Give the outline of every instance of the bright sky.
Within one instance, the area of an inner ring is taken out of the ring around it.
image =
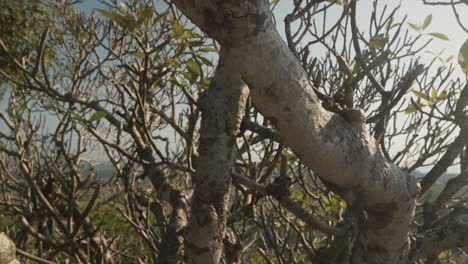
[[[441,6],[425,5],[422,0],[408,0],[404,1],[386,0],[379,0],[378,3],[380,10],[387,4],[387,12],[400,4],[401,6],[394,19],[395,23],[402,20],[406,14],[407,17],[406,22],[410,22],[416,24],[421,25],[426,17],[432,14],[433,19],[429,27],[423,33],[439,32],[445,34],[449,39],[448,41],[436,39],[430,44],[431,51],[437,54],[442,51],[444,51],[445,58],[451,55],[457,58],[460,47],[468,37],[458,24],[450,6]],[[370,15],[373,8],[373,4],[374,0],[360,0],[357,4],[357,22],[359,27],[363,30],[368,28]],[[280,0],[275,13],[279,32],[284,36],[284,25],[283,21],[284,17],[292,8],[292,0]],[[335,8],[331,8],[328,13],[330,23],[337,20],[341,14],[342,9],[338,4]],[[467,5],[457,5],[457,9],[464,23],[468,28],[468,8],[463,7]],[[432,59],[432,55],[428,54],[428,60]],[[452,61],[456,63],[456,58]],[[459,74],[463,73],[459,69]],[[448,0],[439,0],[449,2]]]

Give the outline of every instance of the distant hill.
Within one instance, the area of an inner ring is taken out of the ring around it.
[[[103,179],[107,179],[115,175],[116,171],[114,167],[111,163],[100,163],[95,166],[97,174],[97,177]]]
[[[449,180],[459,175],[456,173],[446,173],[439,177],[438,179],[429,190],[427,196],[428,200],[434,199],[443,189],[446,185],[448,181]],[[417,179],[419,179],[423,177],[428,173],[426,172],[416,171],[412,173]],[[463,188],[461,189],[465,191],[468,187],[468,186]]]

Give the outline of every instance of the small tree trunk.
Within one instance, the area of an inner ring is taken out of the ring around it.
[[[185,240],[185,251],[186,263],[206,264],[219,263],[222,252],[227,216],[227,209],[229,198],[229,190],[231,182],[231,172],[235,151],[236,135],[238,134],[245,108],[248,91],[245,85],[241,80],[239,72],[232,64],[227,50],[221,50],[218,66],[210,87],[204,94],[200,101],[202,116],[200,133],[199,156],[195,162],[196,173],[194,178],[195,188],[191,209],[191,216]]]

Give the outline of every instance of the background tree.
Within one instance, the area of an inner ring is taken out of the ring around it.
[[[23,261],[29,259],[43,262],[144,263],[430,263],[462,261],[467,245],[466,200],[467,88],[466,77],[457,78],[457,65],[450,63],[450,58],[436,57],[424,66],[418,59],[434,39],[447,39],[443,33],[431,31],[432,16],[417,24],[394,20],[399,8],[391,10],[374,2],[368,29],[364,30],[356,22],[356,1],[295,1],[285,19],[285,42],[277,32],[272,12],[278,2],[248,1],[242,4],[237,1],[199,1],[195,7],[189,1],[177,0],[174,4],[148,1],[104,2],[91,14],[80,12],[72,1],[55,10],[53,24],[36,30],[41,33],[27,38],[15,38],[17,34],[1,35],[2,65],[0,72],[6,81],[8,105],[1,112],[0,169],[2,229],[14,238]],[[460,166],[460,173],[446,182],[445,170],[452,165]],[[330,24],[329,11],[342,10],[342,15]],[[175,7],[179,9],[216,42],[189,23]],[[459,59],[463,68],[467,55],[463,45]],[[431,165],[431,170],[422,176],[418,169]],[[325,55],[313,54],[317,49],[325,50]],[[55,55],[48,63],[46,53]],[[422,186],[419,192],[414,175]],[[44,19],[39,12],[34,19]]]

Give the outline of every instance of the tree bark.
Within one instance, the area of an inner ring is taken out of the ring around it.
[[[195,188],[191,209],[191,216],[185,239],[185,253],[186,263],[202,264],[219,263],[222,252],[227,216],[232,165],[235,155],[236,136],[239,132],[240,125],[242,120],[248,95],[248,89],[241,79],[239,72],[231,62],[232,60],[227,51],[222,49],[218,66],[210,87],[203,95],[200,101],[202,116],[200,134],[199,155],[195,162],[196,173],[194,178]]]
[[[16,264],[20,263],[16,260],[16,247],[15,245],[9,238],[5,233],[0,233],[0,263],[11,264]]]
[[[358,111],[349,111],[341,115],[328,112],[322,107],[304,70],[276,31],[268,1],[260,0],[239,1],[235,0],[173,0],[177,7],[207,34],[215,39],[231,52],[243,79],[250,89],[253,102],[264,116],[274,121],[282,142],[293,149],[303,162],[324,180],[336,186],[349,205],[363,209],[365,217],[352,249],[352,263],[402,263],[406,261],[406,256],[410,224],[414,215],[415,201],[418,189],[413,177],[404,172],[385,158],[365,127],[363,115]]]

